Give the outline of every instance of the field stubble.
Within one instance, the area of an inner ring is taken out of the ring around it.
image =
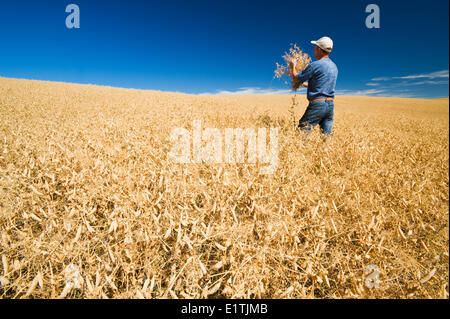
[[[0,277],[2,298],[406,298],[448,298],[449,144],[448,100],[426,100],[360,97],[337,97],[333,138],[325,143],[316,130],[307,139],[293,131],[289,108],[290,96],[201,96],[0,78]],[[202,120],[204,127],[229,128],[279,127],[279,166],[274,175],[259,175],[258,166],[240,165],[173,164],[168,159],[170,131],[175,127],[191,128],[194,119]],[[365,284],[365,267],[372,264],[380,269],[380,287],[369,289]],[[300,117],[307,105],[302,96],[295,117]]]

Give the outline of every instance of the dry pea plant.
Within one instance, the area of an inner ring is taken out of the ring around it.
[[[296,60],[296,72],[299,73],[307,68],[311,61],[311,59],[308,54],[304,53],[296,44],[293,44],[289,50],[289,52],[286,52],[283,56],[284,63],[282,64],[276,63],[275,78],[278,79],[282,79],[286,85],[294,91],[292,98],[292,103],[289,111],[293,125],[294,130],[297,126],[297,120],[294,115],[295,115],[295,109],[298,105],[297,100],[297,88],[293,87],[292,75],[292,71],[289,65],[291,61]]]
[[[202,96],[0,78],[0,298],[448,298],[449,248],[449,101],[362,97],[337,97],[333,138],[324,143],[317,129],[306,138],[290,128],[289,107],[290,97],[285,95],[245,96]],[[173,164],[167,157],[170,147],[170,132],[175,127],[191,128],[194,119],[201,119],[205,127],[228,128],[279,127],[279,166],[274,175],[259,175],[258,165]],[[379,288],[366,286],[368,264],[379,268]],[[303,97],[295,111],[298,118],[307,105]]]

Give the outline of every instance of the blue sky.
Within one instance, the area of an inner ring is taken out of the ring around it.
[[[291,43],[296,43],[312,56],[313,50],[310,41],[326,35],[334,39],[335,47],[331,57],[339,67],[338,94],[432,98],[448,97],[449,25],[449,2],[445,0],[416,1],[392,0],[299,1],[205,0],[156,1],[134,0],[1,0],[0,5],[0,76],[7,77],[95,84],[122,87],[201,94],[206,93],[216,94],[286,92],[284,82],[272,79],[275,66]],[[379,4],[381,12],[381,29],[369,29],[365,27],[366,6],[371,3]],[[81,29],[66,29],[66,6],[71,3],[79,5],[81,13]]]

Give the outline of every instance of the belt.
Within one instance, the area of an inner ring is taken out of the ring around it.
[[[314,100],[310,101],[312,102],[325,100],[326,101],[332,101],[335,99],[331,98],[319,98]]]

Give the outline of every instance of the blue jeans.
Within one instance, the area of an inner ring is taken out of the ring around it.
[[[323,133],[331,136],[334,117],[334,101],[320,100],[322,101],[315,101],[310,103],[305,112],[299,123],[299,128],[308,134],[313,126],[319,125]]]

